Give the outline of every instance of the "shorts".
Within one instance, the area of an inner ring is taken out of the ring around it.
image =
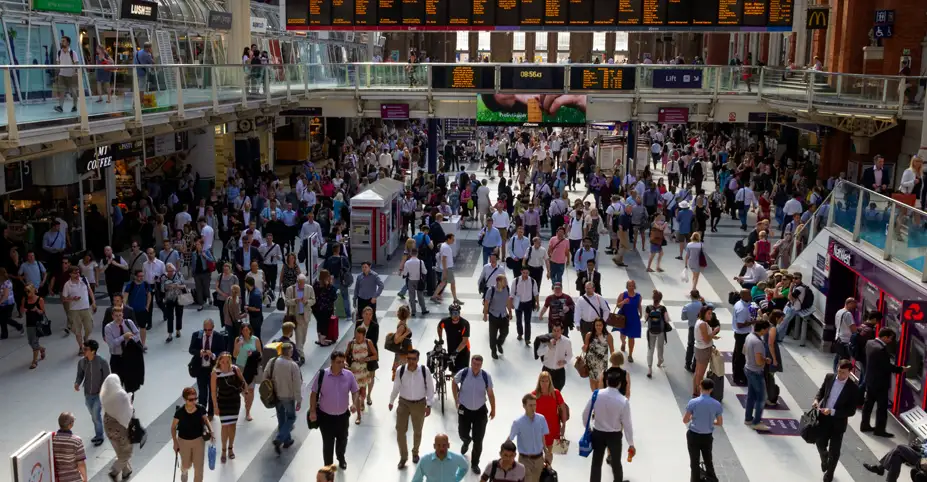
[[[706,364],[709,362],[711,354],[711,347],[702,349],[696,348],[694,351],[695,356],[695,360],[697,364]]]
[[[650,246],[650,252],[653,253],[658,253],[662,252],[662,245],[660,244],[651,243]]]
[[[91,337],[92,333],[93,319],[90,309],[82,309],[80,310],[72,310],[68,311],[68,321],[70,330],[76,335],[80,334],[82,329],[85,338]]]
[[[152,330],[152,313],[145,311],[135,311],[135,320],[133,320],[136,324],[139,330]]]
[[[691,233],[677,233],[677,241],[681,243],[684,242],[689,242],[691,238]]]
[[[447,268],[444,272],[439,272],[446,276],[446,282],[451,283],[455,282],[455,277],[453,268]]]
[[[77,90],[77,75],[69,76],[58,75],[56,78],[56,85],[58,92],[62,94],[70,92],[72,93]]]
[[[508,239],[509,238],[508,227],[503,228],[499,227],[496,228],[500,231],[501,237],[503,241],[504,246]]]

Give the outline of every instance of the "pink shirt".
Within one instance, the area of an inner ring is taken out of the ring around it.
[[[569,254],[569,239],[560,239],[555,237],[550,240],[548,247],[548,253],[551,263],[566,264]]]

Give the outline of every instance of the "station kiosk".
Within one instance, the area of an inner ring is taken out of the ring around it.
[[[369,260],[373,266],[384,266],[399,246],[400,228],[401,224],[399,202],[405,189],[404,183],[389,178],[378,180],[350,199],[351,213],[351,230],[349,234],[353,263],[358,264]]]

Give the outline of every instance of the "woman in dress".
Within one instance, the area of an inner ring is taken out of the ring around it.
[[[26,318],[25,324],[28,342],[33,352],[33,358],[29,369],[35,369],[39,360],[44,360],[46,355],[44,347],[40,345],[37,329],[38,323],[43,319],[45,312],[45,306],[44,299],[38,296],[36,288],[30,283],[25,288],[26,293],[21,305],[21,311],[25,312]]]
[[[653,272],[652,263],[655,256],[657,257],[657,272],[663,272],[661,265],[663,254],[663,247],[666,243],[665,234],[665,229],[667,225],[663,214],[659,213],[652,224],[649,235],[650,241],[650,253],[647,268],[647,272]]]
[[[613,337],[605,328],[605,322],[601,319],[596,319],[593,326],[593,330],[586,334],[582,351],[585,355],[586,365],[589,372],[589,378],[590,389],[593,391],[604,387],[603,382],[603,376],[610,355],[614,350]]]
[[[701,234],[696,232],[692,234],[690,242],[685,246],[685,256],[684,260],[686,268],[691,271],[692,290],[696,290],[700,274],[704,268],[700,264],[703,247],[702,238]]]
[[[280,281],[281,293],[285,293],[287,288],[297,283],[297,278],[301,271],[297,261],[296,254],[291,252],[286,256],[284,265],[280,273]]]
[[[205,447],[204,434],[208,434],[210,441],[214,443],[214,437],[205,407],[197,403],[197,394],[195,388],[187,387],[182,390],[183,405],[176,408],[171,427],[174,452],[180,455],[180,460],[181,481],[187,481],[189,471],[192,465],[194,473],[194,482],[203,482]],[[127,478],[124,474],[123,481]]]
[[[100,402],[103,413],[103,421],[106,438],[110,440],[116,455],[116,459],[109,471],[109,478],[114,481],[121,475],[122,480],[126,480],[133,473],[130,461],[133,451],[128,428],[134,413],[130,395],[123,389],[120,378],[117,374],[112,373],[104,379],[100,392]]]
[[[636,339],[640,338],[641,334],[641,321],[643,313],[642,306],[642,298],[640,294],[636,292],[636,282],[630,279],[626,284],[626,291],[619,295],[616,303],[620,310],[619,313],[625,316],[626,321],[625,328],[620,329],[621,335],[621,351],[625,352],[626,342],[628,346],[628,362],[633,363],[633,353]]]
[[[355,377],[358,386],[360,390],[355,409],[356,417],[354,424],[358,426],[361,422],[361,414],[364,410],[363,401],[366,397],[367,387],[370,381],[373,376],[373,372],[368,370],[368,362],[377,362],[377,351],[372,341],[366,338],[367,331],[364,326],[360,326],[355,329],[354,339],[347,345],[346,352],[348,359],[349,369]]]
[[[378,345],[379,337],[379,324],[374,319],[374,309],[370,306],[366,306],[362,312],[362,319],[357,321],[356,327],[364,327],[366,331],[365,334],[366,339],[370,341],[377,352],[379,351]],[[375,373],[379,366],[378,361],[374,361],[366,367],[370,373],[366,389],[366,401],[367,405],[372,405],[371,393],[374,387]]]
[[[332,278],[328,270],[322,269],[319,274],[319,279],[313,284],[313,288],[316,299],[316,303],[312,308],[313,315],[316,320],[317,328],[318,340],[316,344],[322,346],[328,346],[336,341],[327,339],[329,321],[334,313],[334,308],[337,297],[337,291],[332,282]]]
[[[560,411],[567,409],[563,398],[560,391],[554,387],[551,378],[550,373],[543,371],[539,374],[537,381],[536,388],[532,393],[536,398],[537,404],[536,413],[543,415],[547,423],[549,433],[544,437],[545,447],[545,458],[549,464],[552,462],[553,455],[552,448],[553,443],[561,438],[561,434],[565,434],[565,423],[561,417]]]
[[[166,272],[162,280],[162,288],[164,295],[164,313],[167,327],[168,335],[165,343],[170,343],[175,335],[179,339],[181,334],[184,306],[178,303],[178,298],[186,288],[184,277],[175,267],[172,263],[167,263],[165,268]],[[175,316],[176,318],[176,333],[172,334],[175,329]]]
[[[720,330],[720,326],[712,328],[709,324],[712,318],[714,307],[706,305],[701,308],[694,329],[694,346],[696,367],[693,375],[692,394],[697,397],[700,392],[700,385],[702,380],[705,376],[711,356],[711,350]]]
[[[227,458],[235,459],[235,455],[233,450],[237,428],[237,422],[240,411],[242,393],[250,390],[246,383],[241,370],[232,363],[232,358],[230,352],[222,352],[217,359],[215,367],[211,375],[211,387],[212,405],[215,409],[215,415],[219,417],[221,425],[221,462],[225,463]]]
[[[600,238],[602,234],[607,234],[607,230],[603,221],[596,208],[592,208],[584,218],[583,223],[583,237],[591,239],[592,243],[592,248],[596,251],[598,251]]]
[[[260,339],[254,335],[250,324],[245,323],[241,325],[241,335],[237,338],[232,356],[235,358],[235,364],[242,373],[245,381],[245,388],[243,392],[245,400],[246,418],[247,421],[252,421],[251,412],[254,396],[253,387],[257,373],[257,365],[255,359],[259,363],[263,346]]]
[[[95,69],[95,77],[99,99],[95,102],[100,103],[104,103],[104,94],[106,97],[106,103],[111,103],[112,99],[112,93],[111,84],[114,77],[114,71],[110,68],[103,67]],[[104,45],[98,44],[96,48],[96,61],[97,65],[112,65],[114,62],[105,49]]]

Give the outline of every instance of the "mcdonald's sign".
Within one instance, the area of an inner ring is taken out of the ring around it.
[[[807,13],[806,28],[809,30],[827,30],[829,23],[829,8],[808,8]]]

